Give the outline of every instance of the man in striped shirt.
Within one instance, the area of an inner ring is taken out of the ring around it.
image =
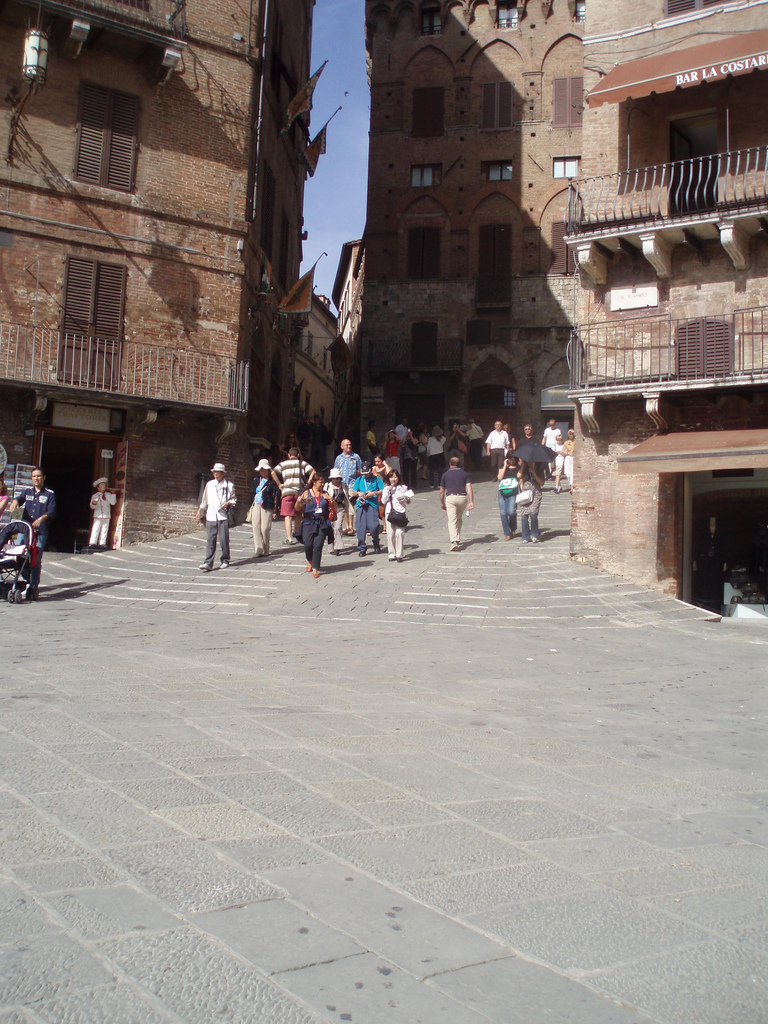
[[[300,453],[298,447],[291,447],[288,452],[289,458],[278,464],[272,471],[272,478],[281,490],[280,513],[284,518],[286,537],[282,544],[289,544],[298,539],[293,536],[293,524],[297,497],[311,484],[315,472],[311,465],[300,458]]]

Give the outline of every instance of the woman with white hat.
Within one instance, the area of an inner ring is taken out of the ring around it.
[[[107,490],[108,481],[107,477],[100,477],[94,481],[93,485],[96,489],[90,500],[90,507],[93,511],[93,520],[89,543],[90,547],[106,548],[111,515],[111,508],[115,505],[117,496],[112,492]]]
[[[204,571],[212,571],[217,542],[219,542],[221,559],[220,565],[222,569],[228,568],[230,563],[229,526],[229,510],[235,507],[236,501],[233,483],[226,479],[226,466],[218,461],[211,469],[214,479],[206,484],[200,506],[197,512],[198,522],[205,516],[207,535],[205,561],[198,567]]]
[[[280,497],[279,488],[272,478],[270,462],[266,459],[262,459],[255,468],[258,475],[254,480],[254,489],[252,513],[252,527],[255,553],[257,557],[264,557],[270,555],[270,538],[272,523],[279,509]]]
[[[335,504],[338,511],[337,518],[332,522],[333,532],[328,538],[329,545],[334,556],[338,556],[343,549],[344,521],[342,510],[345,506],[347,498],[343,483],[341,470],[333,467],[330,471],[325,493]]]

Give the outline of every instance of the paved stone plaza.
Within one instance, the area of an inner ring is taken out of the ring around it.
[[[305,574],[302,551],[281,546],[282,527],[276,523],[274,558],[255,561],[248,527],[235,529],[230,570],[199,573],[205,533],[94,556],[46,555],[40,604],[0,607],[4,651],[0,763],[0,1024],[303,1024],[346,1021],[365,1024],[762,1024],[768,1017],[768,770],[765,735],[768,628],[731,621],[709,622],[705,613],[568,561],[569,496],[545,493],[540,546],[502,542],[493,484],[477,487],[478,508],[465,522],[467,546],[451,555],[436,492],[422,493],[413,504],[404,564],[388,564],[386,555],[326,557],[322,579]]]

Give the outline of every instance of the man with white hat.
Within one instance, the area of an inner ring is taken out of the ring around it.
[[[197,512],[198,522],[205,516],[207,536],[205,560],[199,567],[202,571],[212,571],[217,540],[220,545],[221,569],[229,568],[230,562],[229,527],[229,510],[235,507],[236,499],[233,484],[226,477],[226,466],[218,461],[212,468],[213,480],[206,484],[200,506]]]
[[[94,481],[93,485],[96,489],[90,500],[90,507],[93,511],[93,520],[89,543],[89,547],[106,547],[112,508],[115,504],[117,495],[107,489],[108,477],[100,477]]]
[[[262,459],[254,469],[258,474],[254,481],[254,496],[251,520],[255,553],[257,557],[264,557],[270,555],[270,536],[273,519],[277,514],[280,502],[280,489],[272,478],[270,465],[268,459]]]

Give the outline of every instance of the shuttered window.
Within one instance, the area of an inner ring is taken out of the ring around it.
[[[553,127],[580,127],[582,123],[583,104],[583,77],[570,77],[568,78],[556,78],[553,82],[552,121]]]
[[[513,128],[514,94],[512,82],[502,82],[483,83],[482,90],[481,130],[501,130]]]
[[[723,0],[665,0],[665,15],[670,16],[707,8],[716,4],[722,4]]]
[[[561,221],[555,221],[551,228],[551,258],[550,273],[573,275],[576,271],[575,253],[567,245],[565,241],[565,224]]]
[[[491,341],[491,323],[487,320],[471,320],[466,323],[466,343],[468,346],[475,345],[488,345]]]
[[[412,136],[417,137],[432,137],[441,136],[444,131],[444,87],[425,87],[413,89],[412,124]]]
[[[478,273],[482,275],[502,276],[511,274],[511,244],[512,230],[510,224],[492,224],[490,225],[481,225],[479,229],[479,240]]]
[[[119,378],[120,347],[123,332],[126,267],[70,256],[66,263],[61,342],[59,357],[59,376],[65,383],[105,390],[115,388]]]
[[[410,228],[408,234],[408,277],[414,279],[439,277],[440,269],[440,228]]]
[[[676,332],[678,378],[683,380],[716,378],[731,373],[733,361],[733,333],[731,324],[726,321],[702,318],[678,325]]]
[[[81,181],[128,192],[133,191],[138,129],[139,99],[128,94],[83,83],[80,100],[77,148],[75,159],[75,177]]]
[[[275,177],[268,163],[264,162],[263,168],[260,239],[260,245],[267,256],[271,261],[273,252],[274,217],[275,197]]]
[[[420,322],[412,324],[411,335],[411,365],[415,367],[437,366],[437,322]]]

